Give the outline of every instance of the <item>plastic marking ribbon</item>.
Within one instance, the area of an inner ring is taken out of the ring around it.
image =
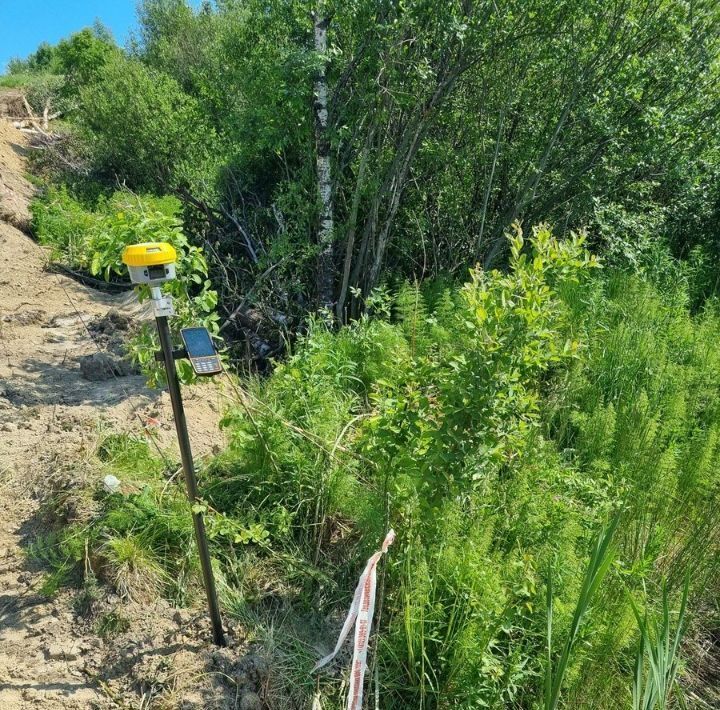
[[[319,661],[311,671],[314,672],[326,665],[337,655],[348,635],[354,623],[355,624],[354,649],[347,705],[347,710],[358,710],[362,707],[364,680],[367,663],[367,652],[375,605],[377,574],[377,563],[394,541],[396,533],[391,529],[387,534],[380,550],[369,559],[356,587],[352,604],[344,623],[333,652]]]

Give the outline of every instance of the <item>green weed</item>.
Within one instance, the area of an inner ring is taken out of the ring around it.
[[[583,580],[567,638],[557,661],[553,661],[553,594],[552,577],[548,577],[547,588],[547,662],[545,675],[544,704],[545,710],[554,710],[558,705],[561,691],[574,646],[577,641],[581,626],[605,576],[613,560],[612,541],[618,522],[617,517],[598,538],[594,546]]]
[[[98,635],[105,638],[111,638],[123,633],[129,629],[130,624],[129,620],[118,612],[107,612],[99,618],[95,626],[95,630]]]

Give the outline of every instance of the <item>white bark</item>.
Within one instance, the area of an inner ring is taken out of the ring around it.
[[[313,14],[314,28],[314,42],[315,50],[322,59],[314,84],[314,100],[316,147],[316,172],[320,205],[320,217],[317,235],[317,242],[320,250],[318,262],[318,298],[320,305],[331,310],[333,305],[334,285],[334,235],[333,196],[328,129],[328,94],[326,70],[328,42],[328,30],[329,20],[319,12]]]

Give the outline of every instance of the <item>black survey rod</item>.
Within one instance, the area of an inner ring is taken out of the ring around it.
[[[156,323],[165,367],[177,434],[188,499],[192,505],[199,502],[196,477],[179,382],[177,375],[169,326],[167,316],[157,316]],[[192,512],[195,536],[199,554],[212,628],[214,643],[219,646],[226,646],[222,624],[203,517],[202,512]]]

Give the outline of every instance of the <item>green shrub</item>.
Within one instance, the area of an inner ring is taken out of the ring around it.
[[[166,74],[147,67],[140,62],[116,55],[104,64],[94,81],[81,86],[78,116],[83,129],[87,132],[96,161],[110,180],[120,175],[132,188],[165,192],[170,188],[187,186],[202,164],[210,159],[209,147],[214,140],[214,133],[206,124],[195,99],[184,93],[176,81]]]
[[[404,285],[394,303],[382,295],[372,297],[376,317],[367,317],[335,334],[314,322],[291,358],[266,381],[250,386],[244,405],[227,418],[232,446],[210,469],[212,503],[230,514],[251,510],[268,525],[271,547],[294,545],[348,590],[354,577],[344,560],[349,551],[358,560],[378,542],[388,521],[400,532],[401,545],[392,551],[385,598],[385,626],[378,651],[382,691],[388,707],[526,707],[543,702],[547,627],[543,601],[549,579],[553,581],[553,648],[567,648],[560,675],[550,674],[550,699],[583,708],[600,696],[610,705],[630,704],[634,649],[639,633],[626,590],[659,589],[663,578],[677,596],[684,573],[691,571],[694,588],[711,595],[718,583],[716,536],[708,534],[717,519],[718,383],[717,317],[711,313],[690,317],[682,282],[660,295],[653,286],[618,272],[587,282],[592,262],[577,241],[559,244],[541,229],[528,250],[518,237],[514,243],[509,274],[477,272],[459,294],[440,291],[429,301],[420,288]],[[609,515],[617,515],[616,562],[593,591],[592,609],[573,621],[595,537]],[[357,553],[336,531],[350,524],[363,534]],[[336,604],[335,587],[322,582],[314,592],[321,604]],[[272,524],[279,509],[291,525]]]
[[[38,115],[42,115],[46,105],[54,113],[73,114],[79,88],[90,84],[97,79],[101,69],[112,57],[118,55],[119,51],[108,31],[98,23],[92,28],[86,28],[63,39],[56,46],[44,42],[26,60],[14,59],[8,63],[8,75],[0,78],[0,85],[12,88],[23,88],[28,102]]]
[[[225,419],[233,444],[210,469],[209,501],[229,514],[253,509],[271,530],[270,545],[293,544],[347,589],[353,577],[345,562],[349,542],[337,537],[338,526],[352,524],[362,531],[364,552],[374,547],[388,521],[401,533],[400,562],[390,571],[388,592],[389,630],[380,652],[388,702],[401,707],[436,707],[441,701],[460,705],[513,703],[532,695],[533,679],[541,674],[543,625],[536,598],[541,581],[539,570],[557,554],[578,567],[577,544],[582,548],[608,504],[590,484],[580,486],[538,435],[541,374],[577,356],[578,346],[570,336],[569,311],[559,296],[561,290],[584,281],[596,262],[584,251],[580,237],[560,243],[545,229],[538,229],[527,246],[519,232],[513,239],[511,272],[477,272],[458,295],[441,294],[429,308],[418,288],[404,287],[393,309],[372,298],[375,312],[395,312],[398,323],[367,317],[335,334],[314,322],[290,359],[278,367],[268,381],[251,386],[243,405]],[[588,505],[565,502],[579,488],[588,496]],[[336,596],[332,587],[321,584],[315,593],[331,601]],[[278,510],[284,511],[290,527],[272,524]],[[570,596],[576,582],[569,574],[562,598]]]
[[[97,23],[93,28],[86,28],[60,41],[54,49],[54,59],[59,72],[66,76],[66,82],[64,92],[66,96],[76,96],[79,87],[97,81],[104,65],[119,55],[119,51],[107,29]]]

